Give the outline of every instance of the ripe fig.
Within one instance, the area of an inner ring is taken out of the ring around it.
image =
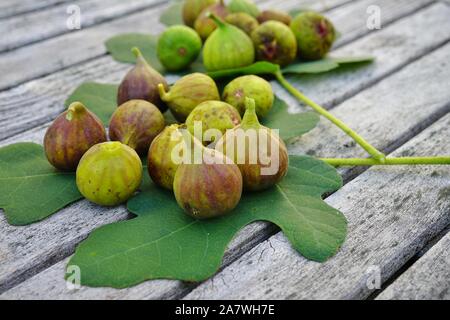
[[[196,19],[203,9],[217,2],[217,0],[185,0],[183,6],[182,11],[182,15],[184,23],[188,26],[193,27]]]
[[[55,168],[66,171],[75,171],[80,160],[83,155],[89,148],[98,143],[106,141],[107,139],[105,130],[99,118],[88,110],[81,102],[73,102],[66,111],[58,116],[47,130],[44,139],[44,148],[47,159]]]
[[[254,30],[252,34],[252,39],[255,47],[257,60],[263,60],[284,66],[289,64],[295,60],[297,52],[297,45],[295,36],[288,26],[278,21],[267,21]]]
[[[224,102],[218,101],[206,101],[197,106],[190,114],[186,121],[187,128],[194,137],[206,143],[212,142],[225,133],[227,129],[231,129],[240,124],[241,118],[237,110],[232,106]],[[196,122],[201,122],[201,133],[196,126]],[[215,130],[207,131],[214,128]]]
[[[109,126],[109,138],[114,141],[119,141],[134,149],[139,155],[146,155],[153,140],[165,127],[165,121],[163,115],[156,106],[144,100],[130,100],[118,107],[112,115]]]
[[[271,84],[261,77],[253,75],[245,75],[237,78],[231,81],[224,89],[222,97],[224,101],[235,107],[241,115],[244,115],[246,109],[245,107],[246,103],[245,101],[246,97],[254,99],[256,104],[256,113],[258,117],[265,117],[273,106],[274,96]]]
[[[137,59],[135,67],[129,71],[120,84],[118,91],[117,103],[120,105],[130,100],[137,99],[145,100],[155,105],[163,112],[167,110],[167,106],[161,101],[157,87],[160,82],[168,89],[168,86],[166,81],[162,75],[151,67],[144,58],[138,48],[134,47],[132,51],[135,55]]]
[[[211,16],[219,27],[208,37],[204,45],[203,52],[203,57],[205,68],[209,71],[214,71],[226,69],[237,68],[249,65],[254,62],[254,49],[252,41],[245,32],[234,26],[224,22],[219,18],[214,15]]]
[[[306,60],[318,60],[323,58],[330,50],[336,38],[336,34],[334,26],[327,18],[316,12],[302,12],[295,17],[291,22],[290,27],[295,35],[298,43],[298,53],[300,58]]]
[[[257,18],[258,22],[262,24],[263,23],[267,21],[278,21],[285,24],[289,26],[291,22],[292,19],[290,15],[282,11],[276,10],[266,10],[261,12],[259,16]]]
[[[241,125],[232,130],[228,130],[221,140],[219,140],[215,147],[216,150],[222,152],[234,161],[238,166],[242,175],[245,190],[254,191],[266,189],[272,186],[281,180],[286,175],[288,168],[288,155],[286,147],[283,141],[270,129],[261,125],[259,122],[255,112],[255,103],[253,99],[246,98],[246,104],[247,108]]]
[[[242,12],[237,12],[239,13],[233,13],[226,16],[225,21],[230,24],[235,26],[242,30],[248,35],[250,36],[253,31],[257,28],[259,24],[257,20],[252,16],[246,13]]]
[[[177,124],[167,126],[153,141],[148,152],[147,165],[149,174],[154,183],[169,190],[173,190],[173,185],[174,177],[179,165],[172,160],[172,153],[175,147],[183,141],[183,137],[179,130],[181,128],[185,128],[185,126],[181,126]]]
[[[82,157],[76,172],[76,182],[79,190],[84,197],[97,204],[105,206],[113,206],[124,202],[130,198],[141,184],[142,174],[142,164],[140,159],[136,152],[131,148],[119,142],[106,142],[98,144],[90,148]]]
[[[228,14],[228,10],[224,4],[222,0],[216,4],[211,5],[202,10],[202,11],[197,18],[194,24],[194,28],[203,40],[206,40],[209,36],[217,27],[216,23],[209,16],[211,13],[222,19],[224,19]]]
[[[194,108],[203,102],[211,100],[220,100],[219,92],[216,84],[212,78],[202,73],[194,73],[185,76],[178,80],[171,88],[169,92],[166,92],[162,84],[158,86],[161,99],[166,102],[175,118],[180,122],[184,122]]]
[[[250,0],[231,0],[231,1],[228,6],[228,8],[232,13],[243,12],[248,14],[256,18],[259,14],[260,12],[258,8],[254,2]]]
[[[168,28],[159,36],[157,47],[157,54],[160,61],[166,70],[171,71],[179,71],[187,68],[190,64],[196,60],[201,51],[202,41],[199,35],[192,29],[186,26],[176,25]]]
[[[242,191],[242,177],[238,167],[229,159],[221,153],[214,150],[203,147],[200,142],[193,138],[195,147],[201,155],[199,161],[191,161],[180,164],[176,172],[173,185],[175,197],[179,205],[186,213],[195,218],[199,219],[212,218],[225,215],[234,209],[237,205],[241,197]]]

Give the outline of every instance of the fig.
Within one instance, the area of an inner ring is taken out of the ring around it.
[[[179,164],[173,161],[172,157],[172,153],[175,147],[179,145],[183,141],[183,137],[179,131],[180,128],[185,128],[185,125],[181,126],[177,124],[173,124],[166,127],[153,141],[150,146],[147,159],[147,166],[149,174],[154,183],[169,190],[173,190],[173,183],[175,174]]]
[[[240,124],[241,118],[237,110],[232,106],[227,103],[220,101],[206,101],[197,106],[190,114],[186,121],[187,128],[192,135],[199,140],[203,141],[205,143],[213,142],[224,134],[226,130],[231,129]],[[201,132],[200,129],[199,124],[201,124]]]
[[[246,102],[247,108],[241,124],[232,130],[228,130],[221,140],[218,141],[215,147],[217,151],[222,152],[234,161],[238,166],[241,172],[243,178],[244,190],[255,191],[267,189],[279,182],[286,175],[288,168],[288,155],[286,147],[284,143],[275,132],[259,123],[255,110],[255,101],[247,97]]]
[[[254,99],[256,104],[256,113],[258,117],[265,117],[273,106],[274,96],[271,84],[261,77],[253,75],[245,75],[237,78],[231,81],[224,89],[222,97],[224,101],[235,107],[241,115],[244,115],[245,109],[245,101],[246,97]]]
[[[169,71],[179,71],[185,69],[191,65],[191,63],[195,61],[201,52],[202,42],[201,38],[193,29],[186,26],[176,25],[177,26],[172,26],[165,30],[159,37],[157,47],[157,55],[164,68]]]
[[[119,141],[134,149],[139,155],[146,155],[153,140],[165,127],[165,121],[163,115],[156,106],[144,100],[130,100],[118,107],[112,115],[109,125],[109,138],[114,141]]]
[[[212,14],[211,16],[216,23],[218,27],[208,38],[204,44],[203,53],[203,59],[205,68],[209,71],[214,71],[226,69],[237,68],[249,65],[254,62],[254,49],[252,41],[248,35],[245,32],[234,26],[224,22],[219,18]]]
[[[182,15],[184,23],[188,26],[193,27],[196,19],[203,9],[217,2],[217,0],[185,0],[182,9]]]
[[[93,146],[82,157],[76,172],[76,183],[79,190],[84,197],[97,204],[105,206],[112,206],[120,204],[124,202],[130,198],[141,184],[142,176],[142,164],[140,159],[136,152],[131,148],[119,142],[115,141],[113,142],[104,142]]]
[[[336,38],[336,34],[334,26],[327,18],[320,14],[315,12],[302,12],[295,17],[291,22],[290,27],[296,37],[298,45],[298,53],[300,58],[306,60],[318,60],[323,58],[329,52]]]
[[[246,13],[242,12],[237,12],[239,13],[233,13],[226,16],[225,21],[230,24],[235,26],[244,31],[246,34],[251,35],[252,32],[257,28],[259,24],[257,20],[252,16]]]
[[[194,24],[194,28],[203,40],[206,40],[209,36],[217,27],[216,22],[208,16],[212,13],[215,14],[218,18],[224,19],[228,15],[228,11],[222,0],[216,4],[211,5],[202,10],[202,11],[197,18]]]
[[[194,138],[194,147],[200,155],[200,161],[187,161],[180,164],[175,175],[173,187],[176,200],[180,207],[189,215],[195,218],[200,219],[212,218],[225,215],[234,209],[239,202],[242,192],[242,177],[238,167],[229,159],[221,153],[211,149],[203,147],[201,143]],[[193,156],[188,160],[194,160]]]
[[[254,30],[251,36],[255,47],[257,60],[263,60],[283,66],[286,66],[295,60],[297,52],[297,45],[295,36],[289,27],[282,23],[277,21],[267,21]]]
[[[121,105],[127,101],[135,99],[145,100],[155,105],[163,112],[168,109],[167,107],[160,98],[157,86],[161,83],[168,89],[167,83],[163,76],[149,65],[137,47],[133,47],[132,51],[137,58],[135,67],[128,72],[122,81],[118,89],[117,104]]]
[[[229,2],[228,8],[232,13],[243,12],[248,14],[256,18],[259,14],[260,12],[258,8],[254,2],[250,0],[231,0],[230,4]]]
[[[58,116],[47,130],[44,139],[44,148],[47,159],[55,168],[65,171],[75,171],[81,158],[86,151],[95,144],[103,142],[107,140],[106,133],[101,121],[97,116],[92,113],[80,102],[72,102],[68,109]]]
[[[289,26],[291,22],[292,19],[290,15],[282,11],[276,10],[264,10],[259,14],[257,18],[258,22],[262,24],[263,23],[267,21],[278,21],[285,24]]]
[[[203,102],[211,100],[220,100],[219,92],[216,84],[212,78],[204,74],[198,73],[194,73],[185,76],[180,79],[171,87],[169,92],[166,92],[162,84],[158,86],[161,98],[169,107],[172,113],[179,122],[184,122],[194,108]]]

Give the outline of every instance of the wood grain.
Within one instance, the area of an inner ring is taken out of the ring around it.
[[[386,79],[379,84],[361,93],[367,97],[386,95],[386,100],[381,101],[379,105],[375,100],[363,111],[370,114],[371,110],[379,110],[384,103],[387,107],[379,111],[387,118],[405,119],[404,123],[397,122],[397,131],[389,131],[380,143],[377,143],[381,136],[373,135],[373,142],[382,147],[391,143],[409,131],[408,116],[417,105],[405,108],[403,99],[410,98],[410,91],[402,90],[403,86],[411,88],[418,87],[423,90],[422,99],[433,93],[436,99],[435,104],[423,111],[431,114],[446,105],[450,100],[450,94],[444,84],[438,94],[435,87],[430,85],[430,79],[435,79],[441,83],[445,81],[446,75],[449,71],[450,66],[437,64],[434,61],[440,61],[450,53],[450,44],[410,65],[398,73]],[[144,283],[136,287],[124,290],[83,288],[79,291],[67,291],[63,278],[65,260],[39,274],[15,288],[5,293],[3,297],[14,297],[19,296],[31,298],[73,298],[82,299],[94,297],[103,298],[147,297],[158,298],[174,298],[188,291],[189,287],[180,282],[172,281],[153,281]],[[230,246],[224,262],[225,266],[240,256],[253,246],[268,237],[275,230],[272,225],[265,223],[257,223],[249,226],[239,234]],[[323,139],[328,139],[328,134],[314,135],[315,139],[300,140],[294,145],[289,146],[290,153],[296,153],[295,145],[307,143],[317,143]],[[374,132],[385,130],[385,123],[378,117],[368,117],[372,122],[370,126]],[[352,108],[359,105],[361,97],[357,96],[336,108],[333,112],[340,112],[341,108]],[[350,112],[355,117],[346,119],[350,125],[357,127],[360,121],[356,112]],[[38,138],[43,132],[44,128],[30,132],[30,137]],[[384,197],[383,203],[393,202],[388,192]],[[340,156],[340,148],[332,152],[328,156]],[[392,89],[396,94],[387,95],[386,91],[386,87]],[[334,134],[327,143],[332,148]],[[423,150],[424,154],[433,154],[434,150]],[[23,135],[16,137],[19,141],[27,138]],[[348,208],[342,211],[347,214],[353,212]],[[389,207],[384,214],[392,214]],[[46,254],[47,247],[42,250],[42,255]],[[395,190],[398,186],[394,184],[391,188]],[[1,242],[7,242],[13,239],[6,239]],[[88,227],[83,232],[90,232]],[[416,122],[423,121],[419,117]],[[63,215],[66,213],[62,212],[56,215]],[[405,190],[403,186],[399,190]]]
[[[19,1],[15,0],[2,0],[0,3],[0,18],[5,18],[31,12],[33,11],[40,10],[59,4],[64,2],[68,2],[70,0],[42,0],[38,1],[32,0],[23,0]]]

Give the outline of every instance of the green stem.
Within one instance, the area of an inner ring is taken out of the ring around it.
[[[321,115],[326,118],[342,130],[348,135],[352,138],[365,150],[375,159],[377,164],[384,163],[385,155],[370,144],[362,137],[353,130],[346,125],[345,123],[338,119],[325,109],[307,97],[302,93],[292,86],[284,77],[281,72],[282,71],[277,71],[274,75],[282,86],[290,93],[299,100],[312,108]]]
[[[343,159],[335,158],[321,158],[321,160],[333,166],[361,166],[384,165],[450,165],[450,156],[437,156],[435,157],[398,157],[400,158],[393,157],[389,157],[385,158],[383,164],[375,159],[367,158],[341,158]]]

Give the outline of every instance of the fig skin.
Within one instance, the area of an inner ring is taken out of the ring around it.
[[[176,200],[180,207],[189,215],[197,219],[204,219],[222,216],[233,210],[239,202],[242,194],[242,177],[238,167],[229,159],[221,153],[214,150],[203,147],[199,141],[193,142],[201,151],[203,156],[200,163],[192,161],[189,163],[181,163],[175,175],[173,187]]]
[[[82,157],[76,172],[76,182],[79,190],[83,196],[92,202],[104,206],[114,206],[122,203],[128,200],[140,186],[142,178],[142,164],[140,159],[136,152],[131,148],[119,142],[118,141],[100,143],[90,148]]]
[[[254,30],[251,36],[255,47],[257,60],[261,60],[285,66],[291,63],[295,60],[297,53],[297,42],[295,36],[290,28],[281,22],[275,21],[267,21]]]
[[[223,100],[236,108],[242,117],[244,114],[246,109],[245,105],[246,105],[245,99],[248,97],[254,99],[256,104],[256,113],[258,117],[265,117],[272,108],[274,100],[274,95],[271,84],[261,77],[253,75],[245,75],[237,78],[228,83],[224,89],[222,97]]]
[[[246,103],[247,109],[242,122],[240,126],[228,131],[217,143],[215,147],[216,150],[223,153],[233,159],[240,169],[243,178],[244,190],[251,191],[260,191],[271,187],[282,180],[287,173],[289,161],[287,149],[283,141],[270,129],[261,125],[259,122],[255,112],[255,103],[253,99],[246,98]],[[245,146],[239,154],[239,130],[245,134],[250,134],[250,131],[255,131],[255,135],[259,139],[253,142],[247,139],[241,145]],[[265,136],[267,143],[265,150],[260,149],[260,136]],[[263,173],[262,169],[269,170],[272,165],[278,164],[277,171],[273,173]],[[256,161],[251,161],[252,155],[257,155]],[[261,160],[261,153],[264,159],[269,159],[269,163]],[[234,150],[232,151],[227,146],[234,146]],[[275,149],[271,149],[273,144]]]
[[[183,20],[186,25],[190,27],[194,26],[195,21],[203,9],[207,7],[216,3],[217,3],[217,0],[185,0],[184,3],[182,10],[182,14]]]
[[[166,103],[174,116],[179,122],[184,122],[194,108],[203,102],[211,100],[220,100],[219,92],[216,84],[212,78],[202,73],[194,73],[185,76],[180,79],[170,88],[169,92],[165,92],[163,85],[159,85],[158,87],[161,99]]]
[[[187,130],[197,139],[207,144],[207,143],[215,141],[215,137],[204,137],[205,132],[210,129],[216,129],[223,135],[227,130],[233,128],[241,123],[241,118],[238,111],[232,106],[227,103],[220,101],[206,101],[197,106],[190,114],[186,121]],[[201,122],[202,128],[201,136],[195,136],[201,133],[195,131],[195,122],[197,122]]]
[[[228,9],[233,13],[243,12],[248,14],[254,17],[255,19],[260,13],[260,12],[258,8],[254,2],[250,0],[231,0],[229,4],[228,5]]]
[[[224,22],[213,14],[212,16],[218,27],[208,38],[205,43],[203,49],[203,59],[205,68],[209,71],[214,71],[242,67],[250,65],[254,62],[255,56],[254,47],[251,39],[245,32],[234,26]]]
[[[195,61],[201,52],[202,40],[195,30],[186,26],[176,25],[168,28],[159,36],[157,47],[157,54],[160,61],[166,70],[171,71],[179,71],[185,69]]]
[[[150,146],[147,159],[147,167],[149,175],[155,184],[166,189],[171,190],[173,189],[173,185],[174,177],[179,165],[172,160],[172,152],[176,146],[180,144],[184,139],[179,131],[180,125],[174,123],[173,125],[167,126],[153,141]]]
[[[112,141],[119,141],[134,149],[139,155],[146,155],[153,140],[165,127],[165,121],[163,115],[156,106],[144,100],[130,100],[118,107],[112,115],[109,125],[109,136]]]
[[[336,32],[334,26],[327,18],[320,14],[315,12],[302,12],[295,17],[291,22],[290,27],[296,37],[298,45],[298,53],[300,58],[304,60],[319,60],[326,56],[333,44],[336,38]]]
[[[242,30],[248,35],[250,36],[251,34],[259,25],[258,21],[252,16],[246,13],[242,12],[237,12],[239,13],[233,13],[226,16],[225,21],[230,24],[235,26]]]
[[[276,10],[266,10],[261,12],[259,16],[257,18],[258,22],[261,24],[268,21],[278,21],[289,26],[292,20],[291,16],[288,14],[282,11]]]
[[[162,83],[167,90],[168,88],[168,84],[163,76],[149,65],[138,48],[134,47],[132,51],[136,57],[136,65],[126,75],[119,86],[117,100],[118,105],[121,105],[127,101],[136,99],[145,100],[153,104],[159,108],[161,112],[167,111],[167,107],[160,98],[157,86]]]
[[[81,102],[73,102],[68,109],[58,116],[47,130],[44,139],[44,148],[47,159],[55,168],[65,171],[75,171],[81,158],[86,151],[95,144],[107,141],[106,132],[100,119],[86,108]]]
[[[219,3],[211,5],[202,10],[202,11],[197,18],[194,24],[195,29],[200,36],[202,40],[206,40],[209,36],[217,27],[216,23],[209,16],[211,13],[222,19],[224,19],[229,14],[228,10],[224,4],[222,0]]]

